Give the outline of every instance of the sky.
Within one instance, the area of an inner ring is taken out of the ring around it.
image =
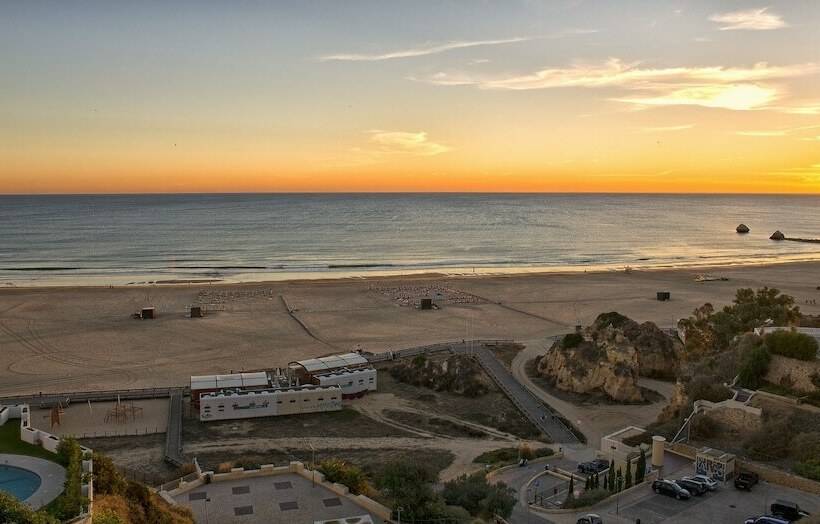
[[[364,1],[54,1],[20,0],[0,3],[0,193],[261,192],[363,191],[820,193],[820,4],[817,0],[633,1],[536,0]]]

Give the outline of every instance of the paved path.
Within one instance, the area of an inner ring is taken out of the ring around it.
[[[0,454],[0,464],[20,468],[35,473],[40,477],[41,483],[35,492],[24,501],[35,509],[46,505],[62,493],[66,475],[65,469],[54,462],[39,458],[29,456],[12,454]]]
[[[487,373],[526,417],[555,443],[578,443],[579,439],[575,435],[563,422],[557,413],[518,381],[499,360],[491,350],[481,346],[473,350],[474,355]]]
[[[178,391],[173,393],[170,397],[168,409],[168,419],[164,460],[169,463],[175,466],[181,466],[185,461],[182,455],[182,426],[183,404],[182,393]]]

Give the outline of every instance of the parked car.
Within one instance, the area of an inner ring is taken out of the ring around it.
[[[773,516],[764,515],[764,516],[755,517],[749,518],[745,520],[745,524],[790,524],[790,522],[781,518]]]
[[[682,488],[686,489],[688,491],[693,495],[699,496],[709,490],[702,484],[693,480],[683,478],[674,482]]]
[[[652,489],[656,493],[674,497],[680,500],[687,500],[691,498],[691,494],[687,489],[683,488],[671,480],[655,480],[652,485]]]
[[[810,516],[808,512],[801,510],[797,503],[783,500],[775,500],[770,507],[770,511],[772,515],[791,521],[796,521],[804,517]]]
[[[734,482],[735,488],[750,491],[753,486],[758,483],[759,477],[756,473],[745,471],[741,471],[736,477]]]
[[[601,473],[609,468],[609,463],[602,460],[597,459],[592,461],[579,463],[577,468],[580,473],[589,474]]]
[[[587,514],[578,519],[576,524],[603,524],[603,520],[599,515],[595,514]]]
[[[698,481],[706,485],[709,491],[713,491],[717,490],[719,485],[716,480],[706,475],[698,474],[691,477],[683,477],[686,478],[690,478],[694,480]]]

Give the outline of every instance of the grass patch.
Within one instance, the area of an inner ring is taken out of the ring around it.
[[[519,448],[515,447],[506,447],[482,453],[473,460],[474,463],[481,464],[489,464],[514,463],[518,461],[519,457]],[[532,451],[534,458],[538,458],[550,456],[554,455],[554,450],[545,446],[544,448],[538,448]]]
[[[23,441],[20,438],[20,428],[18,419],[10,419],[7,423],[0,427],[0,453],[23,455],[35,457],[57,462],[57,455],[50,452],[39,446],[33,445]]]

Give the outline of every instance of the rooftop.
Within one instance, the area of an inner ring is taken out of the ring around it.
[[[344,353],[346,354],[333,355],[325,357],[297,361],[290,363],[290,367],[303,367],[308,373],[312,373],[336,370],[340,368],[361,366],[369,364],[369,360],[357,353]]]

